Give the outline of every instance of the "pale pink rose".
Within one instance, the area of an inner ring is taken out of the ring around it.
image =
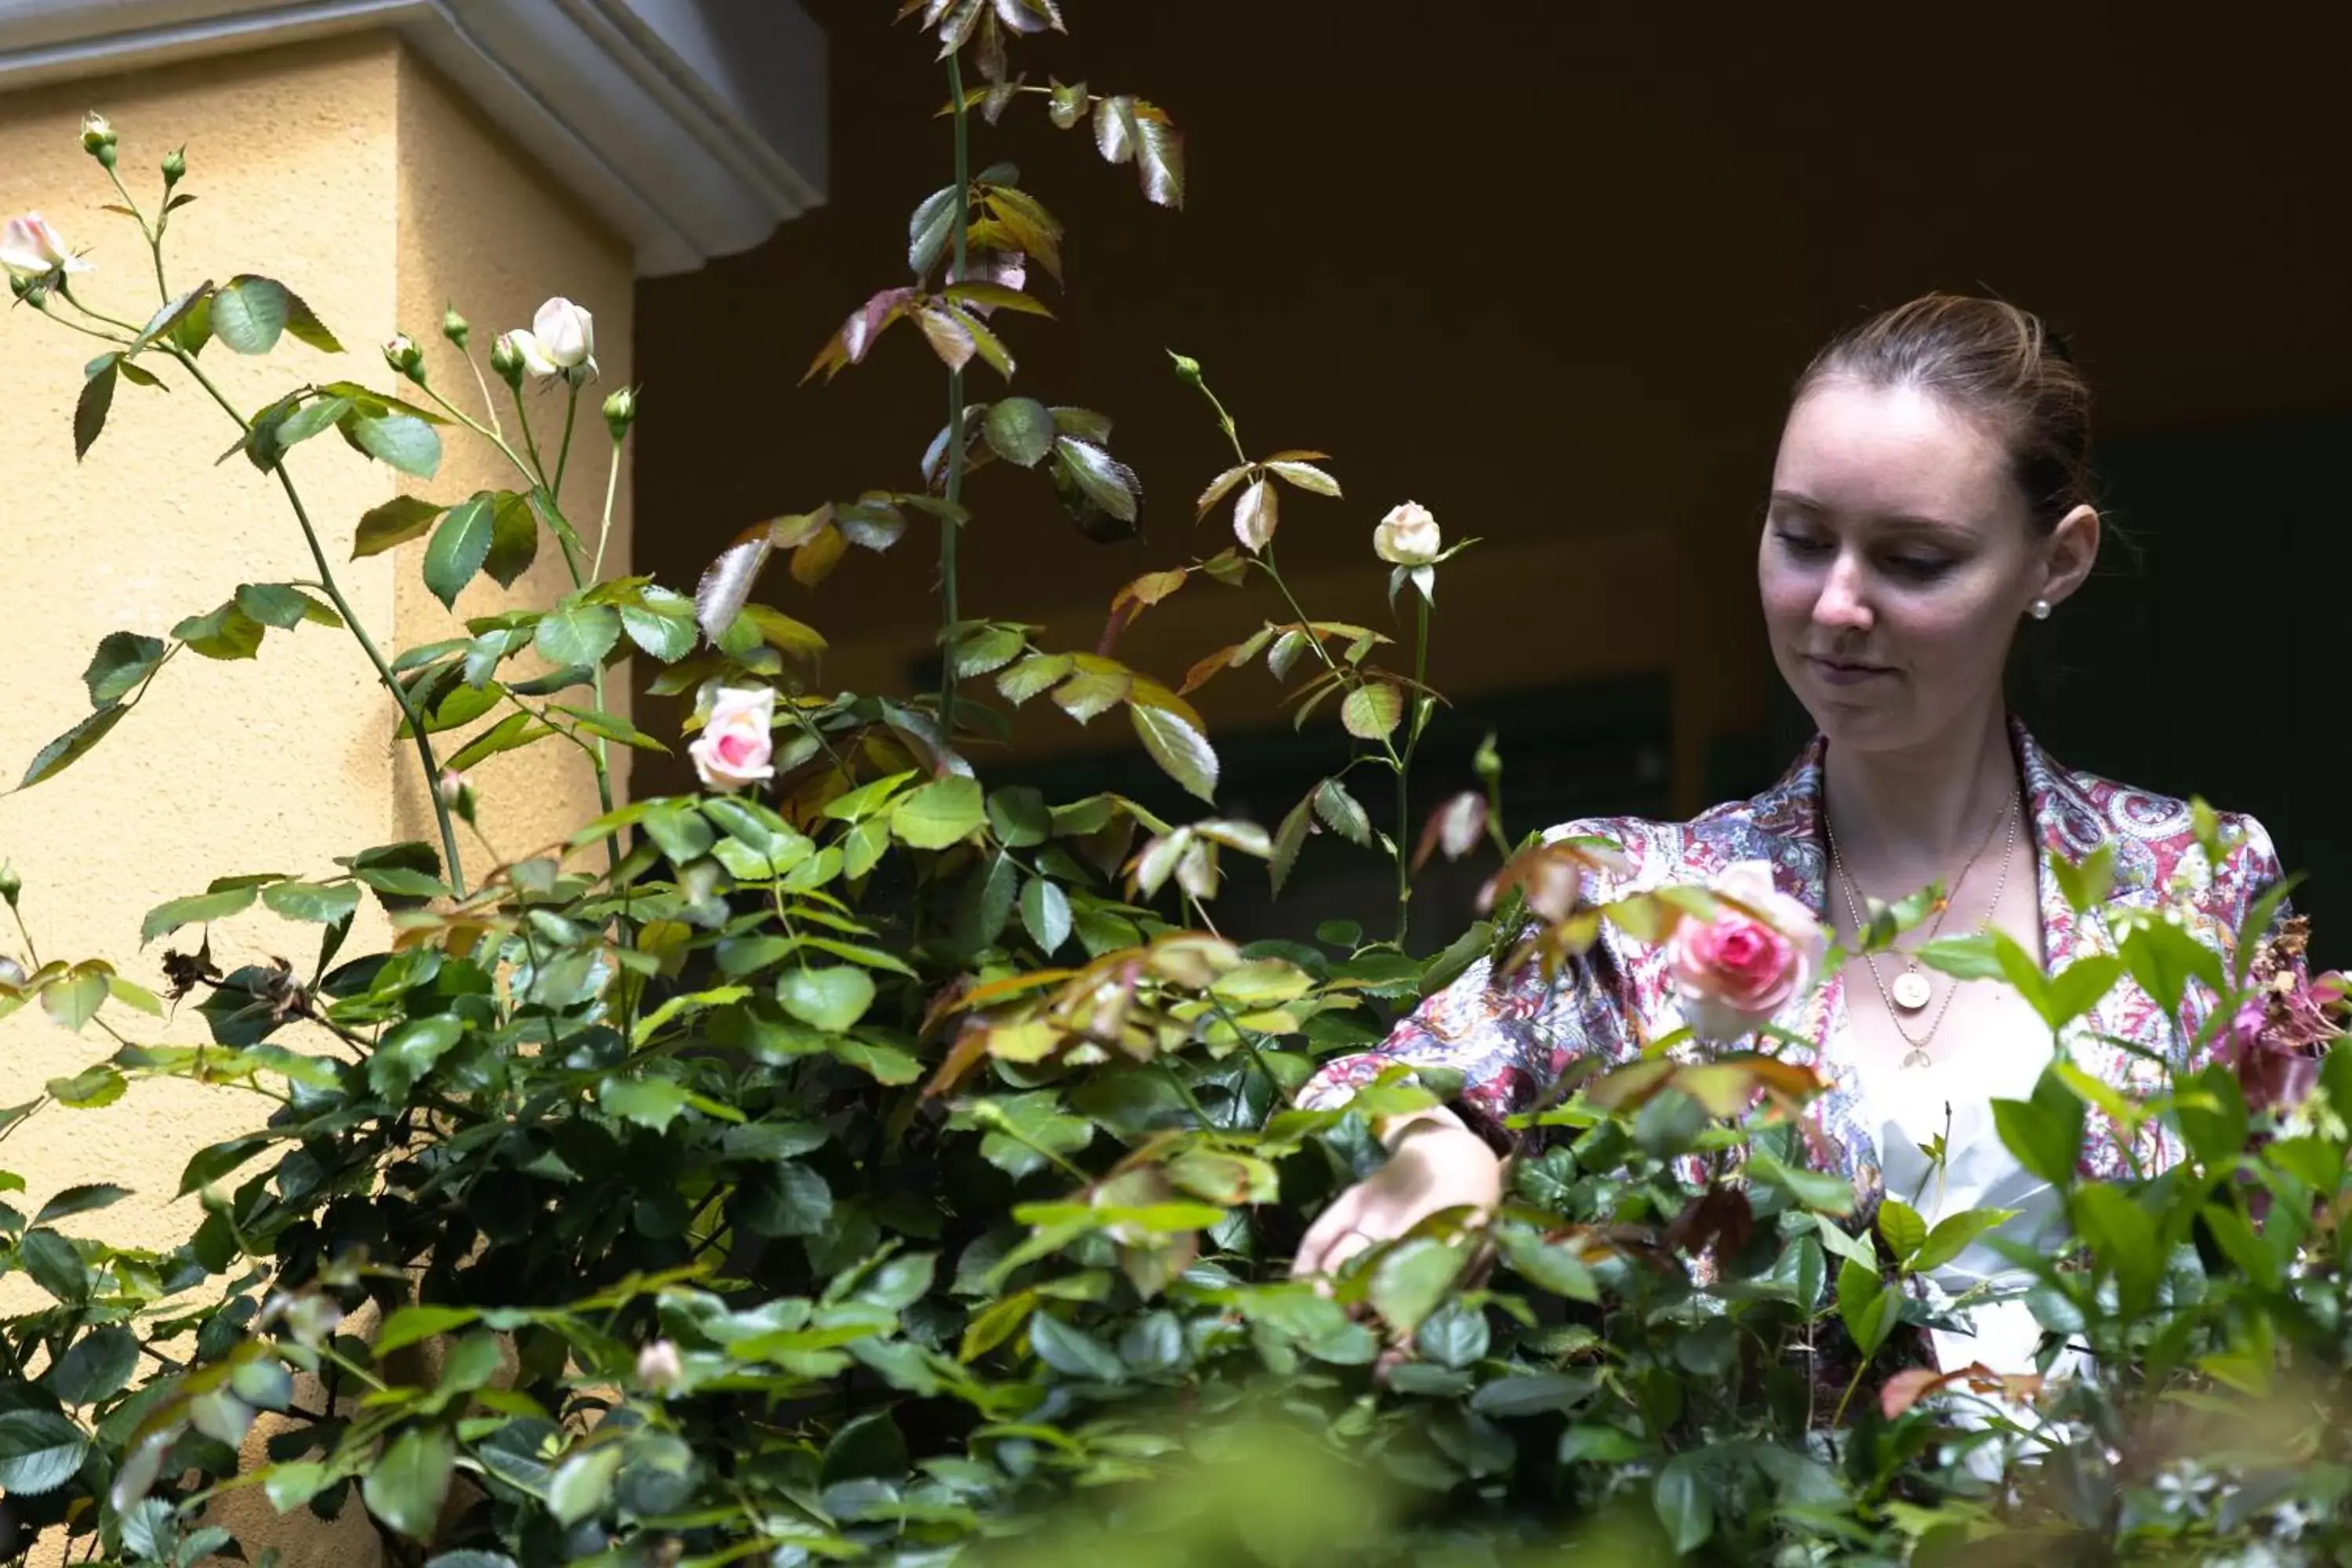
[[[1442,549],[1441,531],[1432,512],[1416,502],[1407,501],[1391,510],[1375,527],[1374,549],[1378,557],[1394,565],[1409,568],[1425,568],[1436,560]]]
[[[709,715],[701,732],[688,748],[701,782],[711,790],[730,791],[773,779],[772,734],[775,692],[765,687],[751,689],[721,688],[713,698]]]
[[[60,270],[70,273],[90,270],[90,263],[71,252],[62,236],[37,211],[9,218],[0,228],[0,268],[24,279],[40,278]]]
[[[1719,1043],[1738,1039],[1768,1022],[1789,1002],[1807,990],[1820,972],[1828,940],[1819,921],[1801,902],[1776,890],[1769,863],[1751,860],[1733,866],[1710,882],[1709,891],[1745,907],[1720,906],[1713,921],[1684,920],[1669,940],[1669,959],[1680,993],[1685,1019],[1698,1037]]]
[[[641,1350],[636,1365],[637,1380],[646,1386],[658,1393],[675,1392],[683,1385],[685,1378],[682,1358],[677,1346],[669,1340],[662,1339],[649,1342]]]

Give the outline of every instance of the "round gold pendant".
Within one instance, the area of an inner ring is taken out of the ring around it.
[[[1897,1005],[1911,1013],[1926,1007],[1932,998],[1931,984],[1919,971],[1914,968],[1906,970],[1894,983],[1891,988],[1891,996]]]

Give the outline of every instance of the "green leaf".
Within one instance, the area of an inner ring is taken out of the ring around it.
[[[1151,759],[1186,791],[1203,801],[1213,803],[1220,762],[1206,738],[1183,717],[1161,708],[1129,703],[1132,722]]]
[[[1979,933],[1942,939],[1922,945],[1916,953],[1922,963],[1961,980],[2000,980],[2005,975],[2000,955],[1990,935]]]
[[[490,551],[498,499],[492,492],[480,492],[450,509],[435,532],[425,552],[422,572],[426,587],[446,606],[453,609],[457,595],[480,570]]]
[[[2049,1107],[2031,1101],[1994,1099],[1990,1102],[1998,1132],[2003,1143],[2031,1173],[2063,1190],[2075,1181],[2080,1145],[2079,1123],[2071,1131]]]
[[[289,584],[240,584],[233,600],[247,616],[267,626],[289,630],[307,621],[340,629],[342,624],[340,615]]]
[[[377,554],[423,535],[446,509],[417,498],[402,496],[372,510],[362,516],[355,534],[352,556],[354,560]]]
[[[68,1305],[79,1305],[89,1300],[90,1290],[89,1271],[69,1240],[54,1230],[32,1229],[17,1240],[17,1264],[47,1293]]]
[[[1434,1238],[1422,1237],[1404,1241],[1389,1250],[1375,1266],[1369,1292],[1373,1306],[1399,1334],[1411,1335],[1443,1299],[1461,1271],[1465,1258],[1456,1248]]]
[[[1133,524],[1139,516],[1141,486],[1133,470],[1117,460],[1099,446],[1066,435],[1057,438],[1055,447],[1059,473],[1087,500],[1118,521]]]
[[[1342,703],[1340,717],[1347,732],[1361,740],[1377,741],[1391,735],[1402,721],[1404,706],[1403,695],[1398,688],[1384,682],[1369,682],[1353,689]]]
[[[2017,1211],[2000,1209],[1977,1209],[1945,1217],[1928,1233],[1909,1261],[1913,1272],[1927,1272],[1951,1261],[1981,1236],[2014,1217]]]
[[[95,712],[46,745],[35,755],[17,788],[26,789],[58,773],[89,752],[130,710],[128,707],[115,706]]]
[[[994,791],[988,798],[987,814],[991,828],[1001,844],[1009,848],[1027,848],[1045,843],[1052,835],[1052,817],[1041,791],[1026,786],[1010,786]]]
[[[379,1358],[414,1344],[446,1334],[477,1321],[480,1314],[475,1309],[422,1305],[399,1308],[385,1320],[375,1339],[374,1350]]]
[[[1927,1240],[1929,1234],[1926,1222],[1910,1205],[1890,1196],[1882,1200],[1877,1217],[1879,1233],[1886,1241],[1893,1258],[1899,1263],[1910,1260]],[[1931,1264],[1916,1267],[1932,1268]]]
[[[604,710],[551,703],[550,710],[571,718],[579,728],[592,734],[641,750],[667,752],[668,747],[623,717]]]
[[[2137,925],[2120,943],[2120,953],[2130,973],[2168,1016],[2179,1013],[2191,981],[2200,981],[2217,993],[2224,988],[2225,981],[2219,955],[2184,928],[2160,921]]]
[[[1278,895],[1293,869],[1313,826],[1313,808],[1321,791],[1318,790],[1301,798],[1284,818],[1276,837],[1268,866],[1272,890]]]
[[[102,638],[83,677],[94,710],[106,710],[128,696],[162,663],[166,647],[160,639],[120,630]]]
[[[71,1406],[99,1403],[123,1390],[138,1365],[139,1347],[136,1336],[123,1325],[112,1324],[94,1329],[68,1350],[47,1374],[50,1389],[61,1403]]]
[[[101,1109],[121,1100],[127,1089],[127,1079],[112,1066],[99,1064],[69,1078],[50,1079],[45,1086],[46,1091],[59,1104],[68,1109]]]
[[[1033,656],[1012,666],[999,675],[996,682],[999,692],[1017,706],[1060,682],[1074,668],[1074,659],[1067,654]]]
[[[568,1527],[603,1512],[610,1501],[614,1480],[625,1454],[619,1444],[608,1442],[599,1447],[572,1452],[557,1468],[548,1486],[548,1509],[559,1523]]]
[[[493,496],[491,545],[481,568],[503,588],[510,588],[530,569],[536,558],[539,535],[537,517],[527,497],[511,492],[495,492]]]
[[[688,1103],[688,1092],[682,1084],[665,1078],[629,1079],[615,1076],[605,1079],[599,1089],[599,1104],[607,1115],[633,1122],[657,1133],[665,1132]]]
[[[1318,495],[1337,498],[1342,494],[1339,481],[1326,471],[1304,461],[1274,459],[1264,464],[1267,470],[1297,488]]]
[[[47,983],[40,992],[43,1008],[58,1026],[78,1032],[97,1014],[109,994],[110,967],[99,961],[89,961],[74,965],[68,973]]]
[[[533,647],[551,666],[594,666],[600,663],[617,643],[623,627],[619,615],[608,605],[566,602],[541,617],[533,637]]]
[[[341,353],[344,352],[341,344],[303,300],[289,289],[284,289],[287,310],[287,332],[303,343],[328,353]]]
[[[148,911],[141,927],[141,944],[144,946],[187,924],[206,923],[238,914],[254,904],[259,889],[246,884],[168,901]]]
[[[271,883],[261,891],[262,901],[272,910],[287,920],[331,925],[349,917],[357,908],[361,889],[356,882],[317,884],[291,880]]]
[[[57,1220],[108,1207],[132,1194],[130,1189],[109,1184],[89,1184],[63,1188],[43,1205],[32,1221],[35,1226],[47,1225]]]
[[[951,846],[981,828],[986,821],[982,795],[978,782],[969,777],[950,776],[922,786],[901,798],[892,809],[889,825],[895,837],[915,848],[940,849]]]
[[[772,1164],[743,1184],[741,1194],[741,1223],[756,1235],[772,1237],[815,1236],[823,1233],[833,1219],[833,1194],[822,1175],[810,1167],[784,1159]]]
[[[896,1047],[853,1038],[842,1037],[826,1041],[826,1050],[833,1058],[866,1074],[884,1085],[898,1086],[913,1082],[921,1073],[921,1065],[914,1057]]]
[[[89,1451],[89,1439],[82,1430],[67,1417],[47,1411],[20,1409],[0,1414],[0,1489],[11,1495],[35,1496],[55,1491],[77,1475]]]
[[[253,356],[268,353],[286,331],[291,311],[291,295],[281,284],[266,278],[247,275],[236,278],[215,293],[211,300],[210,324],[212,335],[234,352]]]
[[[1120,1383],[1126,1380],[1126,1367],[1115,1352],[1097,1338],[1059,1320],[1049,1312],[1040,1311],[1029,1321],[1029,1336],[1032,1348],[1045,1364],[1066,1376],[1103,1383]]]
[[[656,585],[647,585],[636,600],[621,604],[618,610],[624,631],[641,650],[665,663],[673,663],[692,652],[698,637],[693,601],[677,591]]]
[[[1312,796],[1314,813],[1330,830],[1357,846],[1369,846],[1371,841],[1371,830],[1369,814],[1337,778],[1328,778],[1317,786]]]
[[[345,427],[353,441],[366,453],[397,470],[419,478],[433,478],[441,458],[441,438],[429,423],[410,414],[395,412],[380,416],[371,416],[355,412],[347,417]]]
[[[320,395],[313,397],[274,426],[274,441],[280,453],[336,426],[351,412],[353,405],[348,399],[331,395]]]
[[[404,1101],[414,1084],[427,1074],[438,1060],[456,1046],[464,1034],[463,1019],[448,1013],[406,1020],[389,1033],[368,1059],[367,1069],[370,1089],[386,1100]]]
[[[966,629],[950,642],[950,661],[958,679],[969,679],[994,671],[1018,657],[1027,645],[1025,636],[1020,628],[1008,626],[982,625]]]
[[[801,968],[785,972],[777,981],[776,998],[786,1012],[812,1027],[833,1033],[843,1033],[854,1026],[871,1006],[875,994],[874,982],[865,970],[851,965],[823,968]]]
[[[1052,451],[1056,432],[1052,414],[1038,401],[1024,396],[1011,396],[992,405],[983,423],[983,432],[991,447],[1004,459],[1024,468],[1034,468]]]
[[[1658,1471],[1654,1486],[1653,1506],[1677,1554],[1687,1554],[1705,1543],[1715,1531],[1714,1491],[1702,1468],[1703,1453],[1678,1454]]]
[[[1067,896],[1059,885],[1045,878],[1032,878],[1022,889],[1018,905],[1024,926],[1042,955],[1050,957],[1067,941],[1072,929],[1072,914]]]
[[[109,355],[99,361],[100,368],[88,376],[77,401],[73,422],[76,459],[82,459],[103,430],[120,375],[120,355]]]
[[[2106,902],[2112,892],[2115,868],[2115,852],[2112,843],[2103,842],[2080,862],[2075,862],[2053,849],[2048,858],[2053,877],[2076,915],[2084,915]]]
[[[2121,1309],[2129,1317],[2146,1311],[2152,1302],[2164,1263],[2154,1220],[2121,1188],[2106,1184],[2089,1184],[2072,1193],[2070,1205],[2077,1234],[2091,1247],[2100,1266],[2112,1272],[2116,1281]]]
[[[442,1428],[413,1426],[400,1433],[363,1477],[362,1489],[367,1510],[396,1533],[419,1542],[432,1538],[449,1489],[456,1453],[454,1438]]]
[[[171,634],[201,656],[221,661],[255,658],[267,628],[246,614],[233,599],[205,615],[187,617],[174,626]]]

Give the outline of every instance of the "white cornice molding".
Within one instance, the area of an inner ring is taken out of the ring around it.
[[[366,29],[390,30],[410,43],[568,187],[633,242],[641,275],[674,274],[761,243],[782,222],[823,202],[826,177],[825,58],[823,34],[793,0],[0,0],[0,90]]]

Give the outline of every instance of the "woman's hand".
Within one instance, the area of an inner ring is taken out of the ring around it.
[[[1501,1164],[1494,1151],[1451,1113],[1441,1109],[1405,1121],[1388,1133],[1391,1158],[1377,1173],[1344,1191],[1307,1229],[1291,1269],[1295,1278],[1330,1274],[1366,1247],[1395,1238],[1432,1214],[1465,1205],[1490,1211],[1500,1197]]]

